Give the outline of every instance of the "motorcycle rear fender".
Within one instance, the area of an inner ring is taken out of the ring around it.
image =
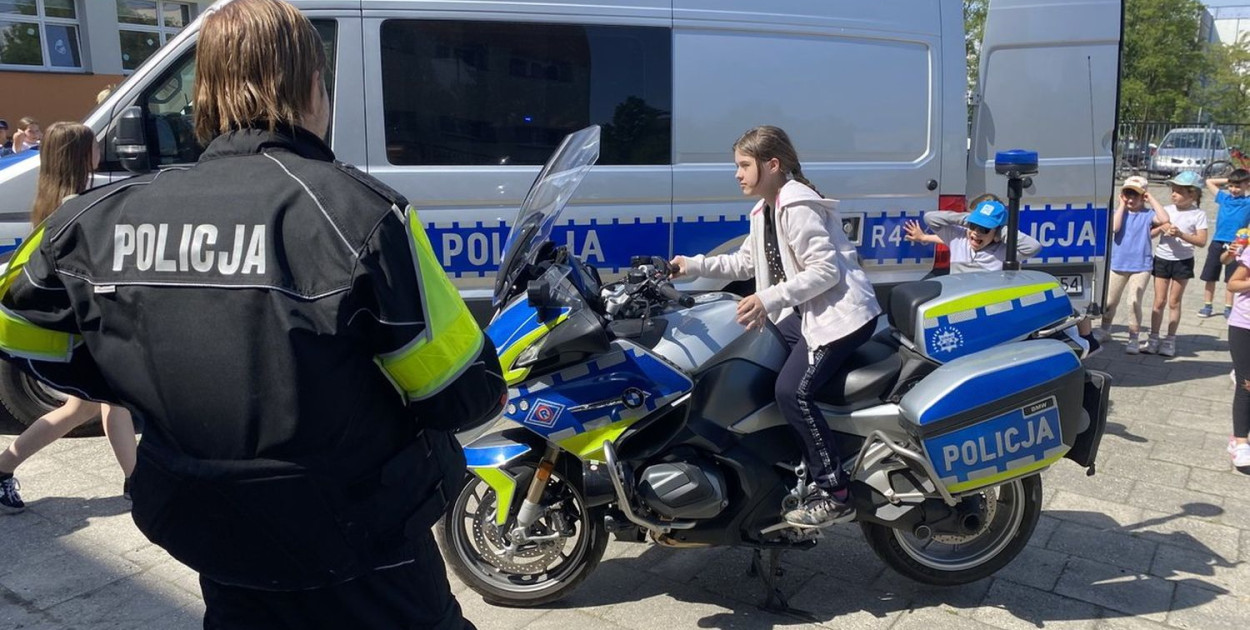
[[[486,434],[474,440],[464,447],[467,468],[496,492],[496,525],[502,525],[506,522],[518,485],[518,479],[504,470],[505,465],[527,459],[534,459],[543,452],[542,437],[518,427],[511,427],[498,432]]]
[[[1089,426],[1076,439],[1071,449],[1065,457],[1086,468],[1089,475],[1094,474],[1096,457],[1106,426],[1112,377],[1107,373],[1094,370],[1086,370],[1082,407],[1089,419]]]

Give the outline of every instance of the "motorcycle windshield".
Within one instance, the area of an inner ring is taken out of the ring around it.
[[[543,244],[551,240],[551,234],[561,212],[589,169],[598,160],[600,145],[600,127],[595,125],[567,135],[542,169],[525,197],[507,238],[494,290],[493,303],[497,308],[527,265],[534,264]]]

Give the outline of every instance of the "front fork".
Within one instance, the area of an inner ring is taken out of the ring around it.
[[[548,443],[544,452],[538,463],[537,469],[529,485],[525,496],[518,511],[515,523],[510,536],[514,542],[532,541],[527,532],[543,513],[544,509],[540,502],[553,470],[560,451],[554,444]]]

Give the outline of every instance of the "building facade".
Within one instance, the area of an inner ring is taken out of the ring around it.
[[[97,92],[121,81],[211,4],[213,0],[0,0],[0,118],[8,121],[11,129],[23,116],[32,116],[45,125],[55,121],[81,119],[95,106]]]
[[[1231,45],[1237,44],[1250,29],[1250,4],[1234,6],[1209,7],[1206,19],[1210,21],[1210,28],[1208,36],[1203,39],[1210,42]]]

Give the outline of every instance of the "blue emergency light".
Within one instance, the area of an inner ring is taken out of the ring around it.
[[[1019,149],[1005,151],[997,152],[995,158],[995,170],[997,174],[1006,175],[1013,172],[1019,175],[1037,174],[1038,170],[1038,152]]]

